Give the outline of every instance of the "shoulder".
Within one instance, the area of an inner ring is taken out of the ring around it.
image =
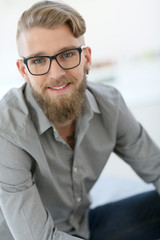
[[[17,131],[20,131],[26,123],[29,114],[28,113],[28,108],[25,101],[24,92],[26,84],[25,86],[25,84],[20,88],[14,88],[8,91],[5,96],[1,99],[0,104],[0,113],[1,111],[0,118],[0,134],[3,135],[3,133],[9,134],[13,133]]]
[[[88,90],[93,94],[97,102],[100,106],[103,105],[111,105],[117,107],[118,107],[122,99],[120,92],[115,88],[111,86],[104,84],[89,82],[88,81],[87,86]]]

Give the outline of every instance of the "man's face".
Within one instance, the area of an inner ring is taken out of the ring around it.
[[[85,90],[81,89],[86,87],[85,80],[86,70],[90,70],[91,58],[91,52],[89,48],[87,48],[82,50],[81,57],[81,61],[80,65],[75,68],[67,70],[62,69],[55,60],[52,60],[50,71],[46,75],[36,76],[30,74],[28,70],[22,61],[18,59],[17,64],[18,68],[25,80],[30,83],[32,90],[33,94],[40,105],[43,99],[43,104],[42,108],[47,108],[48,105],[52,106],[50,107],[49,111],[51,111],[53,105],[58,107],[57,111],[60,111],[61,107],[67,103],[68,108],[70,103],[75,99],[76,103],[78,100],[75,98],[79,91],[82,92]],[[52,56],[61,52],[64,50],[81,47],[84,43],[83,37],[77,38],[74,37],[68,25],[63,25],[50,29],[38,27],[34,27],[27,31],[21,33],[18,42],[19,52],[22,57],[27,58],[33,56]],[[61,121],[57,118],[56,121]],[[55,112],[52,116],[56,114]],[[54,121],[55,119],[50,119]]]

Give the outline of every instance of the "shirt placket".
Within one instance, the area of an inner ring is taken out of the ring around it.
[[[80,131],[78,131],[77,139],[74,153],[74,157],[72,169],[72,178],[74,203],[73,211],[71,215],[70,216],[70,223],[76,228],[74,229],[78,229],[80,220],[81,218],[81,213],[84,211],[79,212],[78,209],[82,209],[83,207],[83,200],[82,183],[83,180],[81,174],[80,165],[81,159],[81,155],[79,149],[80,149],[80,145],[87,130],[89,125],[88,122],[81,121],[81,126]]]

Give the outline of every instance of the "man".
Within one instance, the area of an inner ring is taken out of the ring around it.
[[[22,14],[18,24],[17,37],[17,47],[21,59],[17,61],[17,66],[26,83],[19,89],[13,89],[9,91],[0,103],[0,204],[1,208],[0,225],[0,235],[2,240],[73,240],[84,239],[97,240],[114,239],[121,240],[156,239],[160,237],[160,200],[158,194],[154,191],[89,210],[90,203],[89,192],[98,178],[112,151],[116,152],[120,156],[147,182],[153,182],[160,193],[160,150],[153,142],[142,127],[137,122],[127,108],[120,94],[114,88],[87,82],[86,75],[89,71],[91,66],[91,49],[85,46],[84,37],[85,29],[85,22],[78,12],[65,4],[49,1],[42,1],[34,5]]]

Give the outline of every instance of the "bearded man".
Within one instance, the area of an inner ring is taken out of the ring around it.
[[[118,240],[152,240],[160,237],[160,198],[156,191],[144,193],[116,202],[106,204],[90,210],[90,203],[89,192],[94,185],[113,151],[123,159],[147,182],[152,182],[160,193],[160,150],[148,135],[144,129],[135,119],[125,104],[119,92],[111,86],[96,84],[87,81],[86,77],[91,67],[91,48],[85,45],[84,34],[86,30],[85,21],[77,11],[65,4],[49,1],[42,1],[35,4],[23,13],[18,23],[17,36],[17,46],[20,58],[17,62],[17,66],[26,83],[21,88],[9,90],[0,103],[0,210],[0,235],[2,240],[74,240],[78,239],[103,240],[111,239]]]

